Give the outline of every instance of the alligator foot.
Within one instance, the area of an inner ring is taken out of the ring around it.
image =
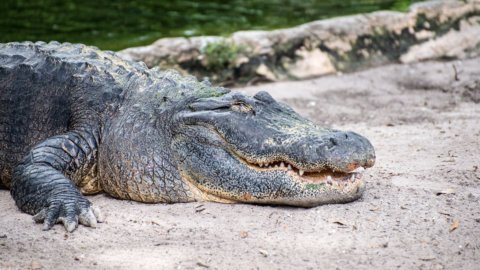
[[[77,228],[79,223],[85,226],[95,227],[104,220],[103,216],[100,210],[92,205],[87,199],[82,197],[75,200],[66,201],[59,199],[57,200],[53,199],[49,205],[41,209],[37,214],[33,216],[34,221],[38,223],[43,223],[43,230],[48,230],[52,228],[55,223],[62,223],[68,232],[72,232]]]

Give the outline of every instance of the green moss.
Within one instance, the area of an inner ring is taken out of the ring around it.
[[[470,17],[470,14],[468,14],[464,17],[456,19],[457,20],[449,20],[445,22],[440,23],[438,19],[436,18],[430,19],[424,14],[418,14],[417,19],[415,22],[415,24],[414,28],[416,32],[423,30],[427,30],[435,32],[437,36],[443,35],[444,34],[452,29],[459,30],[460,28],[460,20]]]
[[[313,183],[308,183],[310,184],[306,184],[305,187],[306,189],[311,190],[316,190],[321,188],[324,187],[324,183],[315,184]]]
[[[210,71],[216,71],[221,70],[227,68],[233,68],[235,64],[235,60],[240,56],[238,55],[245,53],[246,50],[244,46],[240,46],[232,42],[221,40],[223,41],[209,43],[203,48],[202,53],[206,58],[206,69]]]
[[[196,96],[200,98],[215,97],[219,97],[225,95],[225,91],[220,91],[219,88],[213,87],[204,87],[206,88],[202,88],[197,92]]]
[[[284,56],[291,58],[296,58],[296,53],[298,49],[299,49],[307,43],[308,43],[308,41],[302,38],[297,38],[293,40],[291,40],[288,42],[279,43],[274,45],[273,48],[275,55]]]
[[[391,32],[381,28],[375,28],[373,33],[359,36],[352,45],[352,50],[346,53],[341,55],[323,45],[319,48],[328,53],[333,57],[336,68],[343,71],[350,71],[370,65],[375,65],[388,62],[395,61],[413,45],[417,43],[415,35],[409,32],[407,27],[399,33]]]
[[[415,33],[425,30],[434,32],[436,36],[442,36],[453,29],[459,30],[461,20],[465,20],[471,17],[480,15],[475,11],[466,14],[459,18],[443,21],[438,18],[429,18],[424,14],[418,14],[413,28],[414,32],[405,27],[399,32],[393,32],[381,27],[374,28],[371,34],[360,35],[351,45],[352,49],[348,52],[344,54],[340,54],[336,51],[328,47],[324,44],[319,44],[318,48],[330,56],[337,70],[346,71],[350,71],[371,66],[375,66],[386,63],[398,61],[399,57],[408,51],[414,45],[422,41],[417,39]]]
[[[454,19],[445,21],[446,22],[441,22],[439,18],[429,18],[424,14],[418,14],[415,24],[414,28],[416,32],[423,30],[427,30],[435,32],[438,37],[452,30],[450,29],[459,30],[460,28],[460,21],[465,20],[472,17],[479,16],[480,14],[477,10],[472,12],[470,12],[459,18]]]

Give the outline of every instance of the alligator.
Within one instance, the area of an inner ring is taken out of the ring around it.
[[[311,208],[322,204],[351,202],[361,197],[365,187],[362,171],[374,165],[375,155],[373,146],[365,137],[353,132],[322,127],[306,119],[262,90],[253,96],[221,87],[212,86],[207,80],[201,81],[170,70],[149,69],[144,64],[122,59],[113,52],[100,50],[86,45],[54,42],[16,42],[0,44],[0,184],[9,190],[18,208],[29,214],[47,230],[60,222],[69,233],[81,225],[95,227],[105,217],[84,195],[104,192],[115,198],[151,203],[168,203],[202,201],[229,203],[276,204]]]

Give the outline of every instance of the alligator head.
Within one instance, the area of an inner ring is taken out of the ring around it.
[[[280,204],[309,207],[321,204],[347,202],[359,198],[364,189],[361,170],[373,166],[375,158],[374,149],[368,140],[354,132],[345,132],[321,127],[302,117],[286,105],[276,101],[266,92],[260,92],[253,96],[199,82],[190,77],[183,77],[173,71],[160,74],[147,88],[137,87],[138,91],[128,99],[105,128],[103,139],[99,152],[99,169],[102,189],[116,197],[147,202],[184,202],[201,200],[223,202],[239,202],[269,204]]]
[[[260,92],[253,96],[245,95],[239,92],[231,92],[224,89],[220,95],[193,100],[184,111],[177,113],[174,134],[172,141],[172,149],[180,174],[197,191],[197,195],[206,200],[268,204],[281,204],[308,207],[330,203],[340,203],[352,201],[360,197],[364,190],[365,185],[362,179],[362,171],[366,168],[373,166],[375,159],[374,148],[367,139],[353,132],[347,132],[321,127],[302,117],[286,105],[276,101],[266,92]]]

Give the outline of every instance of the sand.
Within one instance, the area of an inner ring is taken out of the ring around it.
[[[319,124],[355,131],[368,137],[376,148],[377,160],[376,166],[366,172],[367,190],[360,200],[348,204],[320,206],[308,209],[284,207],[245,205],[230,205],[213,203],[163,204],[151,205],[113,199],[103,194],[88,197],[107,215],[106,221],[94,229],[81,226],[73,233],[68,233],[59,225],[46,232],[27,215],[18,211],[7,190],[0,191],[0,269],[302,269],[479,269],[480,255],[480,58],[461,61],[431,62],[407,65],[392,65],[344,75],[339,74],[310,80],[267,84],[237,89],[250,93],[265,90]]]

